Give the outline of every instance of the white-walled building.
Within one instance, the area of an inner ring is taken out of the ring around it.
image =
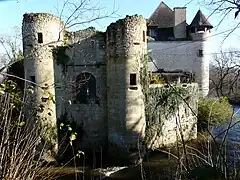
[[[196,82],[198,83],[200,96],[207,96],[209,89],[209,58],[211,57],[204,55],[209,53],[211,48],[208,38],[210,31],[213,27],[208,21],[207,19],[200,10],[199,10],[189,26],[186,22],[186,7],[177,7],[172,10],[165,3],[161,2],[157,9],[156,9],[148,20],[148,36],[150,36],[152,40],[148,42],[148,49],[154,63],[149,63],[149,67],[151,71],[156,71],[160,69],[164,71],[173,71],[180,70],[191,73],[195,75]]]

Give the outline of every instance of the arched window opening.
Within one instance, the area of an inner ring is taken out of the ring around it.
[[[89,103],[91,99],[95,99],[96,97],[96,80],[94,76],[90,73],[82,73],[78,75],[76,79],[76,103],[84,104],[88,104]]]

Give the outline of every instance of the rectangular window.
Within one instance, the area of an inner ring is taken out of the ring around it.
[[[136,74],[130,74],[130,85],[132,86],[137,85],[137,78]]]
[[[30,76],[30,81],[34,83],[36,83],[35,78],[35,76]],[[34,88],[35,86],[36,85],[31,83],[31,84]]]
[[[35,83],[35,76],[30,76],[30,81],[34,83]]]
[[[147,41],[146,40],[146,33],[147,32],[143,31],[143,42]]]
[[[91,40],[90,42],[90,46],[92,47],[93,50],[95,47],[95,40]]]
[[[203,50],[199,50],[198,55],[199,57],[203,57]]]
[[[193,27],[192,29],[191,27],[191,33],[195,33],[196,31],[197,30]]]
[[[154,29],[149,29],[149,36],[152,37],[156,37],[156,30]]]
[[[38,33],[38,43],[43,43],[43,34],[42,33]]]

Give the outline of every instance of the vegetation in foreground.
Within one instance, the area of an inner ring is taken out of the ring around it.
[[[198,130],[201,131],[205,131],[210,127],[217,125],[231,118],[231,116],[233,113],[232,107],[229,103],[227,98],[226,97],[222,97],[218,99],[204,98],[200,98],[198,104]]]

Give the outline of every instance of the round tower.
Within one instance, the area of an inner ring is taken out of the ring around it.
[[[197,41],[194,44],[196,53],[196,57],[194,65],[194,69],[196,80],[199,86],[199,94],[202,98],[203,97],[207,96],[209,91],[209,63],[210,61],[209,56],[206,55],[211,49],[208,37],[213,26],[209,23],[207,19],[199,9],[192,22],[189,27],[190,36],[193,41]]]
[[[59,18],[53,15],[46,13],[31,13],[27,14],[24,14],[23,19],[22,27],[23,47],[24,60],[25,78],[36,84],[30,84],[35,87],[35,91],[36,103],[38,110],[38,116],[41,118],[42,122],[46,122],[48,126],[52,127],[56,127],[56,118],[55,95],[55,82],[54,78],[55,74],[55,66],[54,61],[53,50],[63,39],[63,31],[64,25]],[[28,82],[26,85],[30,85]]]
[[[107,78],[107,92],[108,114],[108,136],[109,144],[113,144],[121,147],[122,148],[132,148],[136,147],[139,139],[144,136],[145,128],[146,124],[145,120],[144,97],[140,81],[140,71],[144,64],[145,58],[147,51],[147,44],[146,33],[147,29],[146,24],[146,20],[141,16],[134,15],[136,16],[128,16],[124,19],[119,20],[115,23],[113,23],[107,28],[106,37]]]
[[[196,52],[196,56],[194,64],[193,70],[195,73],[195,77],[197,84],[198,82],[199,90],[199,96],[204,97],[208,95],[209,89],[209,56],[206,56],[207,53],[209,49],[209,43],[206,37],[208,36],[209,32],[195,30],[197,31],[195,33],[191,33],[192,40],[195,41],[194,46]]]

